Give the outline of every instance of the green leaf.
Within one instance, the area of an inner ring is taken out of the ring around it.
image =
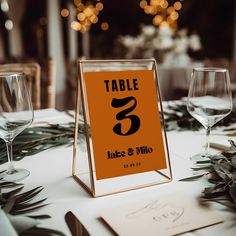
[[[234,141],[232,140],[228,140],[229,144],[230,142],[231,148],[232,150],[236,151],[236,145]]]
[[[210,164],[211,162],[211,160],[200,160],[196,161],[196,164]]]
[[[230,188],[229,192],[232,199],[233,199],[234,203],[236,203],[236,183],[233,183],[231,187]]]
[[[20,186],[24,185],[22,183],[8,182],[10,181],[2,182],[0,180],[0,188],[8,188],[13,187]]]
[[[181,179],[178,181],[191,181],[196,180],[204,176],[206,173],[202,173],[202,174],[192,176]]]
[[[203,193],[205,194],[205,197],[214,197],[222,195],[226,194],[225,193],[225,188],[224,184],[223,187],[221,183],[220,185],[216,185],[212,187],[208,187],[204,189]]]
[[[7,192],[5,193],[3,193],[3,197],[6,199],[7,199],[14,195],[22,190],[24,186],[22,186],[20,187],[15,189]]]
[[[214,201],[220,204],[225,206],[234,210],[236,210],[236,205],[234,203],[227,201],[220,201],[216,200]]]
[[[40,222],[35,219],[25,216],[14,216],[9,214],[7,215],[11,223],[17,232],[17,233],[21,233],[34,227],[38,224],[40,224],[38,223]]]
[[[13,196],[9,198],[7,202],[3,208],[3,210],[7,213],[9,213],[12,209],[15,203],[15,197]]]
[[[19,214],[23,214],[34,211],[35,210],[43,207],[48,205],[50,204],[44,204],[37,206],[24,209],[20,210],[16,210],[13,212],[15,215]]]
[[[45,201],[47,198],[45,198],[43,199],[32,203],[16,204],[14,205],[12,209],[12,211],[16,211],[23,210],[30,208],[33,206],[36,206]]]
[[[48,219],[52,217],[49,215],[28,215],[26,216],[31,218],[38,219]]]
[[[217,183],[222,180],[220,176],[215,172],[212,172],[208,174],[208,181],[211,183]]]
[[[236,169],[236,156],[232,157],[231,161],[231,165]]]
[[[217,163],[213,165],[213,167],[215,171],[218,175],[220,177],[224,180],[227,180],[228,178],[227,173],[228,173],[225,168],[222,167],[222,164],[219,164]]]
[[[22,236],[33,236],[31,235],[38,236],[36,235],[41,236],[50,236],[54,235],[63,236],[67,236],[64,233],[57,230],[50,229],[38,227],[35,227],[19,235]]]
[[[16,195],[16,203],[21,203],[27,201],[31,199],[43,190],[43,188],[44,187],[41,186],[37,187],[33,189],[23,193]]]
[[[199,166],[201,165],[197,166],[191,167],[191,169],[196,171],[201,170],[205,170],[210,169],[213,167],[211,165],[207,165],[201,166],[203,165]]]

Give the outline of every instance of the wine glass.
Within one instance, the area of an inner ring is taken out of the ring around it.
[[[0,179],[7,181],[18,181],[23,179],[31,173],[27,170],[23,169],[18,169],[14,168],[13,162],[13,158],[12,143],[15,137],[20,133],[27,127],[32,123],[34,115],[31,100],[27,86],[26,78],[24,74],[19,72],[11,72],[7,73],[0,73],[0,137],[5,141],[6,145],[8,161],[9,166],[7,170],[0,175]]]
[[[187,109],[190,114],[203,125],[206,130],[206,144],[204,153],[195,155],[190,159],[195,160],[200,160],[206,158],[210,156],[209,151],[209,139],[212,126],[225,117],[231,112],[232,108],[232,97],[230,87],[230,79],[228,70],[223,68],[195,68],[192,72],[189,89],[187,103]]]

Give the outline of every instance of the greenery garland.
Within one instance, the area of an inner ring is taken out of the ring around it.
[[[3,181],[0,177],[0,206],[4,211],[18,234],[22,236],[33,235],[38,235],[47,236],[52,235],[65,236],[62,232],[46,228],[38,227],[39,219],[47,219],[51,217],[48,215],[27,215],[28,213],[48,205],[44,203],[47,199],[42,199],[37,201],[33,201],[33,198],[43,190],[42,185],[26,192],[21,193],[24,186],[22,183],[9,182]],[[13,142],[13,156],[15,161],[20,160],[26,156],[30,156],[51,148],[63,145],[72,145],[74,141],[74,130],[75,126],[74,122],[63,124],[49,124],[41,126],[35,126],[25,129],[22,133],[17,136]],[[5,142],[0,138],[0,150],[4,150],[0,154],[0,164],[7,162],[7,155]],[[84,125],[80,124],[78,132],[84,135],[85,131]],[[9,191],[5,190],[11,188],[13,189]],[[81,141],[85,143],[85,139]],[[4,172],[3,170],[0,174]]]
[[[167,104],[164,108],[164,118],[165,124],[167,131],[178,130],[178,131],[189,130],[193,130],[195,131],[200,129],[204,127],[194,118],[189,114],[187,110],[186,104],[185,102],[181,100],[182,101],[175,101],[167,102]],[[234,108],[230,114],[226,117],[217,123],[218,126],[228,126],[232,124],[236,124],[236,108]]]
[[[24,187],[22,183],[8,182],[0,180],[0,206],[5,212],[16,231],[21,236],[29,236],[38,235],[47,236],[52,235],[65,236],[62,232],[46,228],[38,227],[39,219],[47,219],[51,217],[48,215],[27,215],[28,213],[48,205],[44,203],[47,198],[36,201],[32,199],[43,190],[42,185],[26,192],[20,193]],[[13,155],[15,162],[27,156],[33,155],[53,147],[64,145],[72,145],[74,140],[74,130],[75,126],[74,121],[66,124],[49,124],[42,126],[36,126],[27,128],[22,133],[17,136],[13,142]],[[7,153],[3,151],[0,154],[0,164],[7,162]],[[4,141],[0,139],[0,150],[6,150],[6,145]],[[84,125],[80,124],[78,132],[85,135]],[[11,188],[10,192],[5,190]],[[0,174],[4,172],[3,170]]]
[[[198,174],[179,180],[182,181],[193,181],[203,177],[207,178],[210,185],[203,190],[201,199],[205,201],[214,201],[222,204],[236,211],[236,144],[231,140],[229,140],[231,146],[230,151],[226,152],[222,152],[211,156],[205,160],[197,161],[192,168]],[[169,131],[175,130],[180,131],[188,130],[192,130],[196,131],[204,127],[188,113],[185,102],[183,101],[177,101],[175,102],[168,102],[164,109],[164,116],[166,129]],[[236,109],[234,108],[232,112],[226,117],[217,124],[218,126],[222,126],[226,127],[236,123]]]
[[[231,140],[231,151],[227,152],[223,152],[212,156],[208,159],[203,161],[197,161],[192,169],[195,171],[201,171],[201,173],[187,178],[181,179],[181,181],[192,181],[205,176],[208,180],[211,186],[204,189],[202,199],[209,201],[215,201],[225,205],[236,210],[236,144]],[[17,136],[13,143],[14,160],[19,160],[26,156],[33,155],[50,148],[62,145],[70,145],[73,143],[74,135],[74,123],[72,122],[64,125],[58,124],[52,124],[45,126],[30,127]],[[198,121],[191,116],[188,112],[184,101],[178,101],[176,102],[169,102],[164,108],[164,117],[166,129],[169,131],[174,130],[182,131],[183,130],[198,130],[203,127]],[[234,109],[229,116],[226,117],[217,124],[220,126],[227,126],[236,123],[236,109]],[[19,187],[6,195],[0,195],[0,205],[10,205],[5,203],[15,194],[23,188]],[[7,161],[6,151],[5,152],[0,153],[0,164],[1,164]],[[4,183],[0,181],[0,190],[4,187],[8,187],[12,185],[17,186],[15,183]],[[32,198],[36,191],[36,194],[42,190],[40,186],[32,191]],[[37,205],[42,203],[46,199],[32,204],[32,207],[42,207]],[[5,149],[5,143],[1,141],[0,146],[1,151]],[[79,133],[84,133],[84,126],[80,125],[79,128]],[[9,212],[10,214],[19,208],[13,207]],[[41,229],[45,231],[45,236],[48,229]],[[50,217],[48,216],[38,216],[44,218]],[[6,196],[9,196],[8,200],[6,200]],[[31,193],[27,191],[26,195]]]
[[[29,236],[38,235],[47,236],[52,235],[65,236],[62,232],[55,230],[46,228],[38,227],[39,222],[38,220],[51,218],[49,215],[28,215],[28,213],[36,210],[49,204],[44,203],[47,199],[42,199],[37,201],[33,201],[33,198],[43,190],[42,185],[26,192],[21,192],[24,187],[22,183],[8,182],[0,180],[0,206],[4,211],[18,234],[21,236]],[[42,126],[29,127],[16,137],[13,143],[13,156],[16,161],[20,160],[26,156],[33,155],[50,148],[63,145],[72,145],[74,140],[74,130],[75,126],[73,122],[65,124],[49,124]],[[0,164],[7,162],[7,155],[6,151],[2,151],[0,154]],[[4,141],[0,139],[0,150],[7,150],[6,149],[6,145]],[[78,132],[84,134],[84,125],[80,124]],[[12,190],[7,191],[8,188]]]
[[[179,181],[191,181],[196,180],[202,177],[207,177],[208,181],[211,185],[211,186],[205,188],[203,192],[202,200],[215,201],[224,205],[236,211],[236,144],[231,140],[229,140],[232,149],[228,152],[222,152],[218,154],[211,156],[205,160],[201,161],[197,161],[192,169],[195,171],[201,171],[198,174],[193,176],[182,179]]]
[[[20,160],[26,156],[34,155],[40,152],[57,146],[66,145],[72,145],[74,138],[74,122],[66,124],[50,124],[46,126],[40,126],[30,127],[26,129],[20,134],[17,136],[13,142],[13,157],[15,161]],[[7,161],[7,155],[6,151],[2,151],[0,154],[0,164],[1,164]],[[6,149],[6,145],[4,141],[0,139],[0,150],[7,150]],[[84,125],[81,124],[79,127],[79,133],[84,133]]]
[[[39,224],[39,220],[51,218],[49,215],[28,215],[28,213],[32,212],[49,204],[43,203],[48,199],[46,198],[35,201],[32,199],[36,196],[44,189],[40,186],[25,192],[21,192],[24,186],[20,183],[8,182],[0,180],[0,206],[6,214],[8,218],[18,234],[21,236],[47,236],[51,235],[66,236],[62,232],[55,230],[36,226]],[[8,188],[12,189],[9,191],[7,191]]]

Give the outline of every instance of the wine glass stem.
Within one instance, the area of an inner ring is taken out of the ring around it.
[[[206,144],[204,153],[207,155],[208,153],[209,155],[209,141],[211,129],[211,127],[207,127],[206,132]]]
[[[7,141],[9,142],[6,142],[7,151],[8,161],[9,166],[8,173],[10,174],[15,172],[14,166],[13,163],[13,158],[12,145],[12,141]]]

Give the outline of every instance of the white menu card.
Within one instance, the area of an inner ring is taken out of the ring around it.
[[[129,235],[144,236],[142,235],[151,236],[161,235],[166,236],[175,235],[194,230],[222,222],[223,220],[219,213],[207,207],[201,206],[196,198],[181,193],[174,193],[174,194],[151,200],[147,200],[137,203],[132,203],[128,205],[104,211],[101,216],[105,221],[117,234],[122,236]]]

